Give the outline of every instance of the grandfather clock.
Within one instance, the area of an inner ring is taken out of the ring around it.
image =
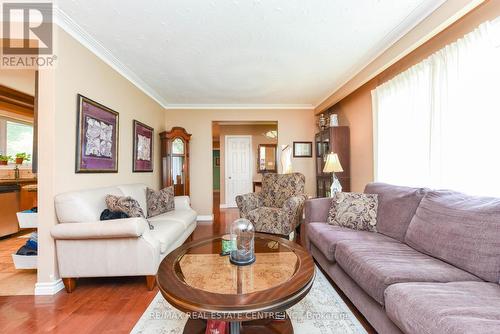
[[[185,129],[181,127],[173,127],[171,130],[160,133],[161,145],[161,177],[162,187],[174,186],[174,196],[189,195],[189,142],[192,135],[187,133]]]

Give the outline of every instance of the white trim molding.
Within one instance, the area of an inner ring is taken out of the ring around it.
[[[197,221],[213,221],[214,219],[214,215],[212,214],[208,215],[198,215],[197,217]]]
[[[167,104],[166,107],[167,110],[176,109],[191,109],[210,110],[217,109],[240,110],[264,109],[273,110],[289,110],[293,109],[308,110],[312,110],[316,107],[312,104]]]
[[[218,206],[222,209],[237,208],[237,205],[227,204],[221,204]]]
[[[107,64],[128,80],[147,95],[160,104],[164,108],[166,108],[167,104],[166,100],[157,92],[117,58],[106,48],[89,34],[69,16],[57,6],[54,6],[54,21],[56,24]]]
[[[64,289],[64,285],[62,279],[58,279],[58,280],[50,282],[35,283],[35,287],[34,294],[37,295],[54,295],[60,291]]]

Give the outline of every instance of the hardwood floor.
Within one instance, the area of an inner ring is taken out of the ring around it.
[[[30,231],[24,231],[14,235],[0,239],[0,296],[21,295],[32,295],[34,292],[34,288],[37,278],[37,274],[36,270],[17,270],[14,266],[11,254],[16,253],[19,248],[26,243],[27,238],[22,238],[25,236],[29,236]]]
[[[125,277],[123,278],[98,278],[78,279],[78,288],[72,293],[68,295],[64,290],[53,296],[0,296],[0,333],[81,333],[129,333],[132,328],[151,302],[159,290],[156,286],[152,291],[148,291],[143,277]],[[234,209],[219,210],[216,194],[214,204],[214,223],[200,222],[189,240],[195,240],[207,236],[226,232],[226,226],[238,217],[238,211]],[[358,313],[357,315],[370,333],[375,333]]]

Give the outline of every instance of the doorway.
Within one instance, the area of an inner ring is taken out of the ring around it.
[[[270,165],[276,166],[277,152],[272,156],[273,162],[263,158],[262,151],[267,151],[277,147],[278,141],[278,125],[276,121],[212,121],[212,130],[213,204],[215,215],[225,210],[234,210],[236,206],[235,200],[236,196],[261,190],[262,175],[267,172],[271,172]]]
[[[0,296],[21,295],[33,295],[37,276],[38,237],[36,232],[37,200],[36,143],[37,70],[0,69],[0,218]]]
[[[236,207],[236,202],[235,200],[237,195],[245,194],[251,192],[252,188],[252,155],[251,151],[252,143],[252,135],[227,135],[225,138],[225,201],[226,207]]]

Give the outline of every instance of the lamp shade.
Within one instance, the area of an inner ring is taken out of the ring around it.
[[[327,160],[324,167],[323,172],[327,173],[334,172],[343,172],[343,169],[340,162],[337,154],[335,153],[329,153],[327,157]]]

